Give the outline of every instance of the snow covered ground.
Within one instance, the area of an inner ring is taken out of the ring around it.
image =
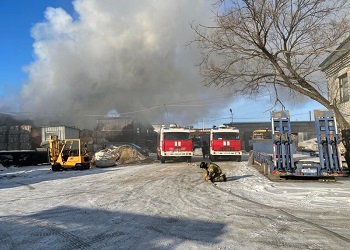
[[[203,181],[203,172],[199,167],[200,157],[196,156],[193,163],[176,162],[141,164],[123,165],[107,168],[97,168],[81,171],[52,172],[49,166],[14,167],[6,168],[0,166],[0,249],[201,249],[350,249],[350,178],[342,178],[330,182],[308,181],[271,182],[246,162],[217,162],[228,176],[228,182],[211,184]]]

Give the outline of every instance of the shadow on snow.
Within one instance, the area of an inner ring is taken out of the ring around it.
[[[65,206],[47,210],[27,216],[4,216],[0,217],[0,232],[2,236],[0,240],[1,249],[32,249],[38,247],[50,246],[56,249],[167,249],[173,249],[185,242],[189,242],[193,241],[197,244],[201,244],[209,246],[220,242],[220,237],[224,232],[225,224],[221,223],[172,217],[162,217],[158,215],[146,215],[123,212]]]

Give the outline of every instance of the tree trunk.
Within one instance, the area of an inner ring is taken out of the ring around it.
[[[344,129],[346,130],[342,130],[342,142],[346,150],[345,154],[344,155],[347,165],[348,166],[343,166],[343,171],[349,171],[350,161],[350,129]]]
[[[345,120],[344,116],[339,110],[337,107],[334,107],[333,110],[337,123],[337,125],[338,129],[343,130],[345,130],[350,129],[349,123]]]

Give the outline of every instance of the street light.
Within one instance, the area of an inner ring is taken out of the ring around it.
[[[231,108],[230,107],[231,119],[231,125],[233,125],[233,113]]]

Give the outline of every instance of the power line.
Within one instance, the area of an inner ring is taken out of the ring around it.
[[[126,112],[118,112],[119,115],[125,115],[138,113],[148,111],[159,108],[168,107],[198,107],[211,106],[211,105],[220,103],[222,102],[217,102],[213,103],[213,102],[206,104],[184,104],[187,103],[191,103],[195,102],[212,100],[222,98],[229,95],[225,94],[225,95],[197,100],[183,101],[175,103],[163,104],[137,110]],[[39,117],[61,116],[66,116],[73,115],[73,114],[62,113],[60,114],[55,113],[55,114],[49,113],[51,114],[44,114],[41,112],[28,112],[21,111],[17,112],[9,112],[5,114],[12,115],[17,115],[21,114],[25,115],[34,114]],[[84,114],[80,113],[87,110],[68,110],[65,112],[74,113],[74,115],[76,115],[87,117],[104,117],[108,115],[94,114]]]

